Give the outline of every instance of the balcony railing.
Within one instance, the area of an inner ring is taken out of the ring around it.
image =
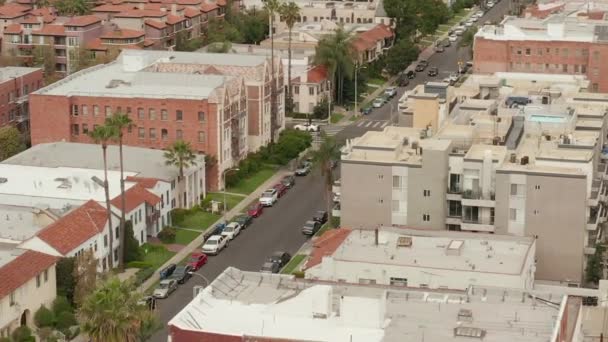
[[[488,218],[484,218],[476,217],[478,218],[472,217],[468,218],[463,218],[462,221],[463,223],[478,224],[489,225],[493,225],[494,223],[494,218],[492,217]]]
[[[160,211],[158,210],[154,210],[151,214],[147,215],[146,216],[146,223],[147,225],[151,225],[153,224],[159,219],[160,215]]]
[[[454,194],[461,194],[462,192],[462,186],[461,188],[460,184],[452,184],[448,187],[447,192],[447,193]]]
[[[480,199],[491,200],[495,200],[495,196],[494,192],[490,192],[489,196],[484,196],[481,190],[464,190],[463,194],[462,192],[462,197],[465,199]]]

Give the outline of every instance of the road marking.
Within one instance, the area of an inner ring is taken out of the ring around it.
[[[374,123],[372,121],[368,121],[368,122],[365,126],[366,128],[372,125]]]
[[[375,128],[379,126],[379,125],[383,123],[380,121],[376,122],[373,126],[373,128]]]
[[[361,126],[365,124],[365,121],[361,121],[355,126],[359,127],[363,127]]]
[[[389,123],[388,121],[386,122],[384,122],[381,127],[381,128],[385,128]]]

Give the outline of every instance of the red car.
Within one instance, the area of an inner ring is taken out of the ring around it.
[[[261,203],[257,202],[255,203],[249,207],[247,214],[252,217],[258,217],[262,214],[264,207]]]
[[[192,271],[196,271],[206,264],[208,259],[206,254],[202,253],[193,253],[187,265],[192,267]]]
[[[277,183],[279,184],[274,185],[274,189],[278,190],[277,191],[277,195],[279,198],[286,194],[287,190],[287,187],[281,183]]]

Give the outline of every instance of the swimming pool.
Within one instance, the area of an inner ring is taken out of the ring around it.
[[[533,122],[550,123],[561,123],[565,122],[566,118],[565,117],[557,116],[535,114],[534,114],[529,116],[528,120]]]

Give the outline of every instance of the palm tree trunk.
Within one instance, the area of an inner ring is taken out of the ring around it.
[[[109,189],[107,169],[107,145],[103,144],[102,147],[103,152],[104,174],[104,188],[105,192],[106,206],[108,217],[109,231],[110,229],[109,238],[109,247],[110,251],[109,266],[109,270],[113,269],[114,262],[113,257],[114,259],[114,252],[113,248],[114,242],[114,231],[112,223],[112,215],[110,198],[109,193]]]
[[[334,229],[332,220],[333,216],[333,209],[333,205],[332,207],[333,201],[332,194],[333,176],[330,161],[326,161],[323,166],[326,168],[326,180],[325,178],[326,183],[325,190],[326,204],[326,208],[328,215],[329,227]]]
[[[186,191],[186,181],[184,176],[183,167],[184,166],[180,166],[179,171],[179,177],[181,181],[179,185],[179,194],[178,203],[182,204],[181,205],[181,208],[187,208],[186,200],[184,196],[184,195]]]
[[[121,213],[119,235],[119,266],[121,270],[124,269],[124,252],[125,230],[125,210],[126,206],[125,191],[125,186],[123,164],[123,148],[122,133],[120,133],[119,138],[119,147],[120,169],[120,176],[121,198]]]
[[[275,124],[276,118],[276,111],[275,107],[276,97],[275,87],[276,87],[274,60],[274,34],[273,30],[274,18],[274,12],[271,11],[269,14],[270,26],[269,31],[270,29],[271,49],[271,78],[270,76],[271,82],[271,118],[270,133],[271,135],[270,140],[271,144],[274,143],[274,133],[276,122]]]
[[[288,48],[288,90],[289,108],[290,112],[293,111],[293,98],[291,82],[292,54],[292,26],[289,27]]]

